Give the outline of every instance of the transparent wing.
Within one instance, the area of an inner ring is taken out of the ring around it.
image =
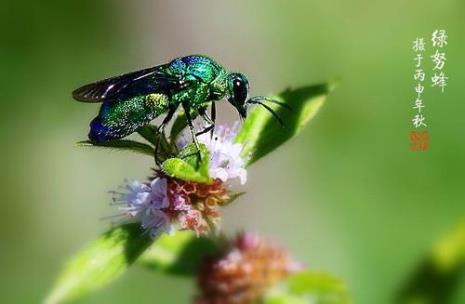
[[[178,79],[168,76],[164,73],[163,65],[162,65],[133,72],[113,77],[85,85],[73,91],[72,94],[73,98],[79,101],[86,102],[99,102],[123,99],[143,94],[148,94],[157,91],[163,91],[172,88],[174,89],[178,81]]]

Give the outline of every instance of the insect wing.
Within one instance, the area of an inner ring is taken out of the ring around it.
[[[158,66],[129,73],[88,84],[81,87],[73,91],[72,95],[75,100],[86,102],[100,102],[107,101],[130,98],[138,95],[151,93],[155,91],[163,90],[174,84],[177,81],[166,75],[163,71],[163,66]]]

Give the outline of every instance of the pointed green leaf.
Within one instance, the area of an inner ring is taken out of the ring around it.
[[[347,304],[351,303],[350,297],[344,283],[338,279],[328,274],[323,273],[301,272],[291,276],[279,285],[269,291],[265,297],[265,303],[270,304],[293,303],[297,304],[304,303],[327,304]]]
[[[160,133],[157,127],[153,125],[149,124],[137,129],[137,133],[142,136],[142,137],[153,145],[156,146]]]
[[[175,119],[171,128],[170,137],[171,142],[175,142],[177,137],[187,125],[187,120],[184,113],[183,112],[179,112]]]
[[[164,134],[161,133],[158,128],[154,125],[149,124],[142,127],[137,130],[138,134],[140,135],[154,146],[157,153],[158,159],[163,161],[175,154],[176,147],[175,147],[168,142]],[[158,144],[158,150],[156,149]]]
[[[206,257],[216,252],[218,248],[215,242],[211,239],[202,237],[198,237],[191,231],[181,231],[172,236],[166,235],[161,236],[139,259],[138,263],[154,270],[166,273],[180,275],[196,275],[202,260]]]
[[[113,140],[105,142],[99,143],[87,140],[85,141],[81,141],[77,143],[78,146],[85,147],[92,147],[90,148],[99,147],[110,148],[112,149],[130,151],[148,155],[152,157],[154,156],[154,148],[149,145],[132,140]]]
[[[209,156],[209,152],[206,146],[202,144],[199,145],[201,158],[199,162],[197,151],[195,144],[189,144],[180,151],[177,157],[183,160],[191,166],[195,168],[203,175],[208,176]]]
[[[237,200],[237,199],[242,196],[247,192],[240,192],[236,193],[233,193],[229,195],[229,199],[225,202],[221,205],[223,206],[226,206]]]
[[[204,177],[191,166],[183,160],[178,158],[172,158],[167,160],[162,164],[162,168],[164,173],[171,177],[177,178],[182,180],[189,181],[204,182]]]
[[[164,173],[171,177],[174,177],[182,180],[203,183],[211,183],[212,181],[208,173],[208,166],[209,154],[207,149],[204,144],[200,144],[201,160],[199,161],[194,143],[185,147],[176,158],[170,158],[163,162],[162,167]]]
[[[321,84],[286,90],[277,96],[276,99],[290,106],[291,110],[275,104],[267,103],[283,120],[285,126],[282,128],[272,115],[267,110],[260,106],[256,106],[249,114],[236,138],[237,142],[246,144],[243,151],[243,155],[252,154],[247,165],[251,164],[278,147],[301,131],[306,124],[312,119],[323,104],[332,87],[328,84]]]
[[[127,224],[110,230],[91,243],[74,257],[68,261],[48,297],[45,302],[49,304],[58,303],[73,299],[105,286],[118,277],[151,245],[153,241],[146,232],[145,234],[138,224]]]

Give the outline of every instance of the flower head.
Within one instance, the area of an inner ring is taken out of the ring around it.
[[[212,304],[221,303],[225,304],[234,303],[255,303],[264,292],[273,285],[293,272],[300,269],[295,262],[291,259],[286,250],[270,242],[248,234],[241,234],[225,250],[215,257],[205,260],[199,273],[198,283],[200,290],[200,294],[197,300],[197,304]]]
[[[125,192],[114,192],[114,200],[126,206],[121,208],[129,220],[140,223],[141,227],[150,233],[154,238],[165,232],[173,232],[175,228],[195,231],[197,235],[204,234],[218,230],[221,222],[221,216],[220,207],[224,205],[231,200],[229,186],[224,182],[238,177],[243,185],[245,182],[247,173],[245,168],[246,160],[242,157],[243,145],[234,142],[239,125],[237,122],[231,129],[220,125],[212,136],[205,134],[198,137],[199,142],[205,145],[209,153],[209,174],[212,179],[212,183],[202,183],[174,178],[161,171],[156,171],[155,175],[150,182],[144,183],[136,181],[128,182],[125,186]],[[177,142],[178,148],[184,148],[188,142],[184,134]]]
[[[239,129],[239,124],[237,121],[232,128],[221,126],[216,128],[212,137],[209,132],[198,136],[198,140],[200,143],[205,145],[209,152],[210,157],[209,162],[209,175],[213,178],[217,178],[225,182],[230,179],[239,178],[241,184],[245,184],[247,177],[247,172],[245,168],[246,160],[242,155],[243,145],[239,143],[235,143],[235,139]],[[182,148],[189,142],[185,139],[188,138],[188,134],[183,134],[178,141],[177,146]]]
[[[207,233],[218,228],[220,223],[220,207],[230,200],[229,191],[221,180],[217,179],[211,184],[204,184],[184,181],[164,176],[160,172],[160,176],[155,177],[150,183],[143,183],[136,181],[132,181],[127,183],[124,188],[125,192],[113,192],[114,196],[113,200],[125,206],[120,208],[128,218],[128,221],[139,222],[142,228],[150,233],[153,238],[158,237],[162,232],[172,233],[176,228],[195,231],[198,235]]]

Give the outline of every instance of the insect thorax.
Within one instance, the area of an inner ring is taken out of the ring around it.
[[[203,107],[205,103],[214,100],[218,100],[224,97],[227,88],[226,83],[226,78],[227,74],[224,68],[209,57],[198,55],[192,55],[175,59],[167,66],[166,73],[174,77],[179,77],[181,81],[186,87],[179,91],[173,92],[171,100],[174,103],[188,102],[194,108]]]
[[[210,84],[210,99],[213,100],[219,100],[223,98],[226,95],[227,91],[227,73],[223,68],[218,75]]]

